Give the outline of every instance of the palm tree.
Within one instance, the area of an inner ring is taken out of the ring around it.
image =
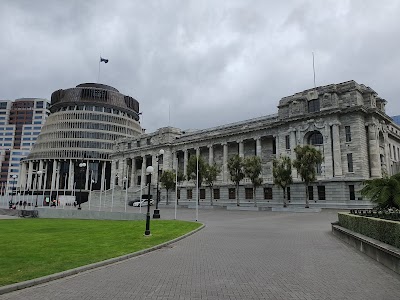
[[[286,156],[282,156],[278,159],[274,159],[273,162],[273,172],[274,184],[276,184],[282,188],[283,192],[283,207],[287,207],[286,198],[286,187],[292,183],[293,181],[291,173],[291,161],[290,157]]]
[[[257,187],[259,187],[262,183],[264,178],[260,177],[260,176],[262,172],[262,166],[260,157],[256,156],[251,156],[253,157],[248,157],[244,159],[244,172],[245,176],[249,178],[251,181],[253,185],[253,192],[254,206],[257,207],[256,192]]]
[[[243,170],[243,158],[237,154],[235,155],[229,159],[228,164],[228,168],[230,175],[231,180],[235,183],[236,188],[236,192],[237,206],[240,206],[239,193],[239,186],[240,182],[244,177],[245,176]]]
[[[400,173],[389,177],[387,175],[382,178],[378,178],[364,181],[364,186],[360,192],[364,196],[368,198],[380,208],[400,208]]]
[[[305,183],[306,191],[306,204],[305,208],[309,208],[309,202],[308,187],[310,183],[316,181],[316,166],[322,163],[323,159],[321,152],[317,149],[309,145],[302,146],[298,145],[294,150],[296,155],[296,158],[292,165],[297,169],[299,176],[300,174],[301,180]]]

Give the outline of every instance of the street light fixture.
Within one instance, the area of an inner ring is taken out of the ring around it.
[[[156,206],[153,213],[153,218],[155,219],[159,219],[160,217],[160,212],[158,208],[158,206],[160,199],[159,185],[160,177],[160,156],[163,156],[164,154],[164,150],[162,149],[159,150],[159,154],[157,157],[157,191],[156,202]]]
[[[148,166],[146,169],[146,173],[148,174],[148,187],[147,204],[147,208],[146,221],[146,225],[145,236],[149,236],[150,234],[150,194],[151,178],[153,171],[154,173],[154,169],[152,166]]]
[[[19,177],[15,174],[11,176],[13,180],[12,183],[11,199],[11,203],[13,203],[14,188],[15,180]]]
[[[85,170],[86,164],[85,162],[81,162],[80,164],[79,162],[80,174],[80,192],[79,197],[78,210],[81,210],[82,194],[82,181],[83,173]]]

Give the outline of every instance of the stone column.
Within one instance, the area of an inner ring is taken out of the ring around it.
[[[376,178],[381,177],[382,174],[380,157],[379,148],[379,144],[377,128],[376,124],[373,123],[369,123],[371,124],[368,124],[368,141],[369,153],[370,169],[371,177],[375,177]]]
[[[225,142],[226,143],[222,143],[223,149],[223,182],[228,182],[228,144]]]
[[[238,150],[239,157],[244,158],[244,144],[243,140],[239,140],[238,142],[237,140],[238,146],[239,149]]]
[[[277,134],[272,137],[276,140],[275,141],[276,158],[279,158],[280,154],[279,139],[279,135]]]
[[[292,128],[291,127],[290,134],[290,150],[291,148],[290,158],[292,162],[296,159],[296,155],[294,149],[296,146],[296,130]],[[297,173],[297,169],[293,167],[292,168],[292,178],[297,178],[298,174]]]
[[[208,145],[209,153],[209,165],[213,165],[214,161],[213,150],[213,145],[211,144],[212,145]]]
[[[47,183],[48,169],[48,162],[46,162],[48,161],[44,162],[44,176],[43,189],[44,191],[47,187]]]
[[[133,188],[134,188],[135,184],[136,165],[135,165],[136,163],[135,158],[132,157],[131,160],[131,166],[130,183],[130,187]]]
[[[89,176],[89,161],[90,160],[86,161],[86,169],[85,184],[85,190],[88,190]]]
[[[178,162],[177,157],[177,152],[172,152],[172,169],[175,169],[177,171],[178,169],[177,160]]]
[[[324,172],[324,176],[327,178],[332,178],[333,176],[333,161],[332,144],[331,125],[326,124],[325,126],[324,143],[324,167],[325,165]]]
[[[39,177],[38,179],[37,190],[41,190],[42,188],[42,186],[43,172]],[[41,172],[45,171],[43,169],[43,160],[40,160],[39,163],[39,167],[37,171],[43,171]]]
[[[382,162],[381,165],[381,172],[385,172],[389,175],[395,175],[393,174],[392,161],[392,157],[390,156],[390,152],[394,150],[392,149],[394,148],[388,149],[393,146],[389,145],[388,137],[388,133],[385,132],[383,135],[384,137],[384,149],[385,165],[382,165]],[[379,133],[378,136],[378,140],[377,138],[378,147],[378,151],[380,150]],[[393,159],[394,161],[395,154],[394,152],[393,155]]]
[[[27,166],[26,162],[25,162],[21,164],[20,179],[20,188],[21,190],[25,190],[26,188],[27,179],[26,181],[27,169],[26,171]]]
[[[74,187],[74,165],[72,160],[70,160],[69,167],[68,184],[68,189],[72,191],[73,191]]]
[[[111,188],[113,188],[115,187],[115,181],[117,173],[116,166],[116,160],[112,160],[111,163],[111,178],[110,176],[111,184],[110,182]]]
[[[101,183],[101,190],[104,190],[105,186],[104,187],[105,174],[106,162],[104,161],[102,161],[102,168]]]
[[[341,148],[340,145],[341,145],[340,140],[339,127],[340,123],[337,123],[332,125],[332,135],[333,151],[334,167],[334,171],[335,177],[340,177],[343,175],[342,166]]]
[[[27,186],[30,191],[31,189],[32,182],[33,168],[33,163],[34,162],[30,161],[28,163],[28,171]]]
[[[53,166],[51,182],[51,190],[55,190],[56,184],[57,165],[57,161],[55,160],[53,160]]]
[[[184,151],[184,169],[183,174],[184,172],[184,177],[187,178],[187,172],[188,156],[188,150],[186,149],[182,150]]]
[[[146,157],[144,156],[142,156],[142,160],[141,177],[141,183],[142,187],[144,187],[146,183],[145,179],[146,175]]]
[[[262,155],[262,150],[261,141],[261,137],[257,137],[255,138],[256,144],[256,156],[260,157],[261,159]]]
[[[56,186],[56,191],[59,191],[60,175],[60,170],[61,162],[57,162],[56,165],[57,166],[56,171],[56,181],[55,188]]]

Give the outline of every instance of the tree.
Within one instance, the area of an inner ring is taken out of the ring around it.
[[[167,199],[166,203],[168,206],[169,202],[169,190],[175,188],[175,172],[174,172],[171,170],[164,170],[160,177],[160,181],[162,185],[166,190],[167,195]]]
[[[296,158],[293,164],[301,178],[302,181],[304,181],[306,188],[306,208],[309,208],[309,202],[308,187],[310,183],[316,181],[316,166],[322,163],[323,159],[321,152],[315,148],[309,145],[301,146],[298,145],[294,150],[296,155]]]
[[[291,184],[293,181],[291,173],[292,173],[291,166],[291,161],[290,157],[286,156],[282,156],[278,159],[274,159],[273,162],[273,172],[274,184],[275,184],[281,187],[283,191],[283,207],[287,207],[286,198],[286,190],[287,186]]]
[[[198,173],[199,177],[197,181],[197,156],[195,155],[189,158],[187,166],[187,179],[189,180],[193,180],[196,186],[198,181],[199,187],[198,185],[199,190],[201,186],[203,181],[205,172],[206,166],[207,165],[204,160],[200,155],[198,158],[198,163],[199,171]],[[199,198],[197,194],[197,198],[199,202]]]
[[[245,176],[243,170],[243,158],[242,158],[237,154],[235,155],[229,159],[228,164],[228,169],[230,174],[231,182],[232,180],[235,184],[237,197],[236,195],[237,202],[237,206],[240,206],[239,193],[239,186],[240,182],[244,177]]]
[[[210,204],[213,205],[213,187],[218,175],[221,171],[220,166],[214,163],[215,164],[211,165],[207,164],[205,169],[204,180],[206,184],[210,189]]]
[[[371,202],[375,203],[380,208],[400,208],[400,174],[397,174],[390,177],[386,175],[382,178],[378,178],[364,181],[364,186],[361,191],[361,195],[365,196],[369,198]]]
[[[256,189],[262,184],[263,180],[260,176],[262,172],[262,166],[260,157],[256,156],[252,156],[244,159],[244,164],[243,162],[244,168],[243,167],[245,176],[249,178],[251,180],[253,187],[253,194],[254,204],[255,208],[257,206],[256,193]]]

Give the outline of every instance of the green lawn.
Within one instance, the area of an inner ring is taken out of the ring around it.
[[[198,228],[201,224],[192,222],[155,220],[151,220],[151,237],[144,237],[145,221],[124,221],[90,220],[52,219],[5,219],[0,221],[0,286],[31,279],[47,275],[130,253],[145,249],[172,239]]]

